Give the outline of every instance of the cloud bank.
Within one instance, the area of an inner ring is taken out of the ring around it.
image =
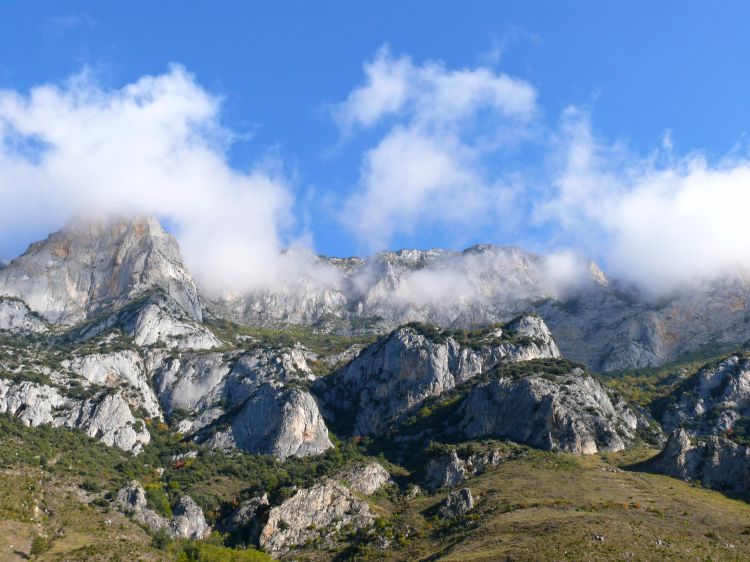
[[[154,214],[174,227],[189,267],[204,286],[215,283],[217,289],[258,287],[271,283],[279,268],[282,234],[293,219],[291,214],[292,196],[286,180],[260,166],[243,172],[230,167],[225,156],[232,134],[220,124],[220,99],[206,92],[184,68],[175,65],[164,75],[144,77],[120,89],[104,90],[84,73],[61,85],[42,85],[25,94],[0,89],[0,237],[34,225],[56,228],[77,213],[117,214],[138,213]]]
[[[537,205],[537,219],[553,223],[574,245],[604,258],[611,272],[657,295],[722,276],[750,272],[750,222],[747,218],[747,210],[750,206],[750,157],[740,154],[724,157],[712,164],[704,154],[674,155],[670,134],[666,135],[660,149],[645,157],[633,153],[624,146],[598,140],[592,131],[589,114],[571,107],[563,115],[558,142],[559,160],[551,180],[553,189],[548,198]]]
[[[589,278],[587,255],[606,264],[606,270],[656,295],[724,275],[750,272],[750,223],[745,216],[750,204],[750,157],[741,151],[713,160],[700,153],[677,154],[670,133],[656,151],[643,155],[595,135],[589,112],[571,107],[554,123],[545,123],[537,92],[530,83],[483,66],[454,70],[437,61],[418,63],[382,48],[364,66],[363,80],[332,111],[344,140],[362,136],[372,141],[361,155],[360,179],[348,193],[338,194],[339,219],[368,252],[388,248],[396,237],[432,228],[444,233],[487,232],[514,244],[523,240],[528,228],[542,229],[549,238],[539,246],[552,255],[542,273],[555,292]],[[0,236],[6,237],[35,228],[55,229],[77,213],[152,213],[174,228],[188,266],[204,288],[220,291],[245,291],[270,287],[304,273],[323,285],[340,286],[342,280],[330,271],[313,271],[314,256],[307,252],[285,252],[296,221],[291,181],[263,163],[245,171],[232,168],[226,154],[234,136],[221,122],[221,99],[203,89],[185,69],[175,65],[162,75],[146,76],[119,89],[101,88],[86,72],[61,84],[45,84],[25,93],[0,89]],[[471,299],[476,291],[465,264],[429,277],[422,273],[407,281],[401,291],[415,300]],[[516,146],[530,146],[541,155],[531,178],[528,162],[506,157]],[[509,235],[508,223],[518,229]]]

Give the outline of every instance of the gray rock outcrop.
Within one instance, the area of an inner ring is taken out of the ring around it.
[[[277,326],[287,324],[303,324],[336,332],[359,333],[384,333],[413,320],[445,327],[471,328],[506,321],[523,311],[534,310],[544,318],[564,355],[597,371],[656,366],[707,346],[734,346],[747,340],[747,317],[750,306],[750,276],[738,273],[688,287],[656,300],[623,283],[607,278],[594,263],[579,263],[576,278],[561,283],[554,258],[540,256],[514,248],[479,245],[459,253],[441,250],[385,252],[366,259],[307,257],[300,273],[276,287],[212,302],[209,306],[216,315],[251,325]]]
[[[339,481],[351,490],[364,495],[372,495],[385,486],[394,483],[390,475],[380,463],[376,462],[365,463],[367,464],[360,463],[337,473],[333,478]]]
[[[499,450],[495,450],[471,454],[462,459],[455,449],[446,454],[430,459],[425,468],[425,474],[424,483],[427,488],[433,491],[442,488],[453,488],[465,482],[468,478],[484,473],[487,469],[497,466],[509,457],[510,455]]]
[[[670,432],[684,425],[693,434],[723,435],[734,431],[736,426],[741,420],[750,418],[750,359],[739,354],[734,354],[716,364],[706,366],[688,378],[672,392],[671,396],[663,401],[664,405],[661,421],[665,429]]]
[[[137,481],[132,480],[116,494],[115,504],[122,512],[129,515],[137,522],[148,527],[153,531],[165,530],[171,536],[175,538],[198,539],[205,538],[211,531],[200,508],[189,496],[183,495],[173,507],[171,518],[163,517],[148,507],[145,490]]]
[[[474,508],[474,502],[473,497],[469,488],[464,488],[451,492],[440,505],[438,509],[438,516],[442,519],[452,519],[466,514]]]
[[[181,424],[181,432],[194,433],[214,447],[225,449],[237,447],[252,453],[271,454],[281,458],[318,454],[333,446],[316,401],[310,393],[293,385],[307,379],[310,373],[303,356],[293,350],[285,352],[262,347],[246,352],[204,353],[186,353],[176,357],[154,354],[150,360],[156,387],[162,406],[167,413],[178,411],[188,414]],[[226,421],[222,428],[214,432],[210,426],[218,420]]]
[[[599,383],[580,369],[576,368],[567,374],[532,373],[518,378],[500,375],[471,389],[462,403],[456,415],[455,434],[467,439],[494,437],[508,439],[543,449],[582,454],[622,450],[636,439],[636,431],[639,426],[639,418],[623,401],[613,399]]]
[[[0,270],[0,295],[19,297],[33,310],[51,322],[69,325],[79,322],[102,310],[127,304],[139,295],[156,288],[162,289],[173,300],[194,320],[200,321],[202,317],[197,288],[183,264],[178,246],[174,238],[163,230],[156,219],[149,217],[138,217],[134,219],[113,218],[76,220],[43,241],[32,244],[25,253]]]
[[[27,305],[21,300],[12,298],[0,297],[0,331],[43,333],[48,331],[47,327],[42,318],[33,313]]]
[[[173,516],[169,522],[169,528],[172,535],[176,537],[187,538],[203,538],[210,533],[210,528],[205,519],[203,512],[190,496],[183,494],[172,508]]]
[[[64,366],[89,383],[115,388],[124,384],[129,386],[132,390],[129,394],[129,405],[135,408],[142,407],[151,418],[162,419],[162,415],[158,400],[148,381],[144,364],[139,353],[133,350],[125,350],[111,353],[96,353],[77,357],[63,362]]]
[[[150,435],[142,422],[134,417],[127,403],[119,393],[109,394],[100,394],[92,398],[84,400],[73,399],[65,396],[55,387],[26,381],[15,383],[11,381],[0,379],[0,413],[7,413],[18,418],[26,424],[33,427],[45,424],[81,430],[109,446],[114,446],[137,455],[150,440]]]
[[[289,389],[277,384],[262,384],[232,418],[230,428],[216,433],[209,441],[212,446],[224,449],[236,447],[253,454],[271,454],[282,460],[292,456],[301,457],[318,454],[332,447],[327,428],[314,399],[308,392],[295,388]]]
[[[538,316],[526,316],[503,328],[495,328],[474,336],[476,340],[463,345],[451,333],[421,325],[409,325],[402,327],[364,350],[350,363],[334,374],[320,381],[316,390],[333,417],[353,416],[354,421],[349,433],[364,435],[379,433],[389,424],[401,419],[429,398],[438,396],[502,363],[559,356],[559,352],[543,321]]]
[[[102,398],[87,400],[69,414],[64,422],[65,426],[82,430],[91,437],[97,438],[106,445],[115,447],[137,454],[150,442],[150,435],[142,421],[134,417],[127,403],[119,393],[106,395]]]
[[[358,499],[344,486],[335,480],[325,478],[311,488],[300,490],[293,496],[278,506],[271,509],[259,537],[259,545],[267,552],[276,556],[285,554],[292,548],[303,544],[322,535],[339,530],[345,526],[355,529],[367,527],[373,523],[375,518],[367,503]]]
[[[259,534],[261,529],[260,512],[267,510],[270,506],[267,493],[243,502],[223,521],[216,527],[219,531],[227,533],[235,533],[239,531],[244,531],[250,542],[257,542]]]
[[[688,432],[683,429],[677,429],[670,437],[661,453],[650,462],[651,470],[688,481],[696,481],[709,488],[739,494],[747,494],[750,490],[750,449],[726,439],[715,436],[700,438],[691,438]]]

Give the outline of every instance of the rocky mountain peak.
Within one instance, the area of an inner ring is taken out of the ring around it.
[[[155,218],[146,216],[134,217],[78,218],[44,240],[31,244],[25,253],[12,261],[0,271],[0,294],[20,298],[33,310],[51,322],[68,325],[76,323],[106,308],[125,304],[135,297],[152,289],[161,288],[195,320],[201,320],[202,312],[196,286],[183,263],[177,242],[170,234],[166,233]]]

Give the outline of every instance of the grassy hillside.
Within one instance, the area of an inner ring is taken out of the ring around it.
[[[294,553],[302,560],[356,559],[486,561],[507,560],[747,560],[750,556],[750,504],[667,477],[624,470],[618,467],[651,456],[656,451],[643,450],[629,453],[579,457],[532,451],[522,458],[509,461],[467,483],[477,502],[476,510],[465,518],[442,522],[429,515],[446,493],[399,501],[383,498],[371,501],[381,514],[377,534],[364,533],[354,539],[354,546],[342,551],[328,552],[310,548]],[[384,548],[381,536],[387,537],[390,543]]]
[[[295,559],[315,561],[356,559],[363,560],[665,560],[670,559],[741,560],[750,558],[750,504],[667,477],[626,470],[656,452],[650,449],[582,457],[523,449],[522,454],[467,482],[478,505],[471,515],[443,523],[431,514],[447,492],[413,495],[391,491],[367,499],[379,517],[374,530],[342,535],[337,543],[309,545],[293,553]],[[110,507],[106,491],[93,480],[95,474],[102,473],[101,483],[116,487],[119,472],[130,472],[147,482],[155,477],[146,457],[123,464],[124,454],[108,449],[75,432],[64,430],[30,430],[5,417],[0,439],[0,560],[24,560],[35,542],[39,560],[219,560],[264,560],[266,556],[256,551],[226,549],[218,536],[207,544],[165,541],[152,535]],[[211,469],[216,458],[200,463],[208,476],[199,482],[186,474],[184,484],[198,497],[209,498],[218,493],[233,496],[263,480],[261,466],[226,459]],[[277,472],[296,471],[290,466]],[[329,458],[332,467],[340,462]]]

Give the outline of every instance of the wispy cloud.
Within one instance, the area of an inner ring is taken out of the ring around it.
[[[80,28],[94,27],[98,22],[90,14],[84,12],[80,13],[70,14],[55,16],[46,19],[42,27],[43,32],[50,36],[59,36]]]

